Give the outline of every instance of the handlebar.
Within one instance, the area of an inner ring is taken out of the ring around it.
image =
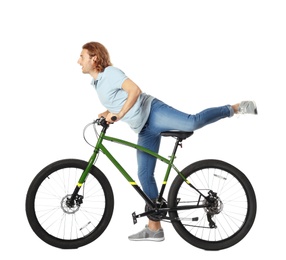
[[[95,120],[95,124],[96,122],[97,124],[107,128],[109,125],[105,118],[104,117],[100,117],[102,118],[97,118],[99,119]],[[114,123],[117,119],[117,118],[116,116],[112,116],[111,119]]]

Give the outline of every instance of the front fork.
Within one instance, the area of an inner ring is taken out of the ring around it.
[[[83,201],[83,196],[79,195],[78,196],[79,191],[84,183],[95,161],[99,153],[99,148],[102,142],[103,138],[104,135],[108,126],[107,126],[105,127],[104,127],[99,137],[93,153],[91,157],[88,162],[87,166],[83,172],[70,198],[67,198],[67,202],[66,203],[68,207],[72,207],[76,204],[79,206]]]

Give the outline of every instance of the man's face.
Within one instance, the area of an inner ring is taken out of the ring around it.
[[[85,74],[90,73],[95,70],[94,66],[94,63],[97,57],[96,56],[92,57],[90,57],[87,50],[85,49],[83,49],[78,60],[78,65],[79,63],[82,67],[82,72]]]

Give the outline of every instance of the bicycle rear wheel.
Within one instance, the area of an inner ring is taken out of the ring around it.
[[[179,176],[175,178],[170,188],[168,199],[168,205],[171,209],[179,206],[202,205],[206,205],[205,207],[193,209],[174,211],[169,213],[174,227],[178,234],[189,243],[199,248],[207,250],[221,250],[232,246],[242,240],[252,227],[256,213],[256,197],[252,185],[244,174],[239,170],[233,166],[225,162],[217,160],[203,160],[194,163],[185,168],[182,173],[190,183],[207,197],[209,191],[214,191],[217,195],[214,203],[210,206],[203,197],[200,198],[198,192],[193,189]]]
[[[30,226],[39,238],[51,245],[59,248],[68,249],[72,249],[80,247],[92,242],[102,234],[110,222],[113,213],[114,203],[113,191],[108,180],[102,172],[93,165],[86,180],[80,190],[78,199],[76,204],[71,207],[67,205],[67,201],[73,192],[83,171],[87,167],[87,162],[75,159],[68,159],[55,162],[49,165],[39,172],[31,183],[26,196],[26,213]]]

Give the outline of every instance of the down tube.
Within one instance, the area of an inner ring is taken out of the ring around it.
[[[103,145],[101,143],[100,148],[100,149],[108,158],[114,165],[122,174],[126,179],[133,187],[145,201],[149,206],[154,207],[154,203],[153,202],[143,191],[131,177],[126,171]]]

